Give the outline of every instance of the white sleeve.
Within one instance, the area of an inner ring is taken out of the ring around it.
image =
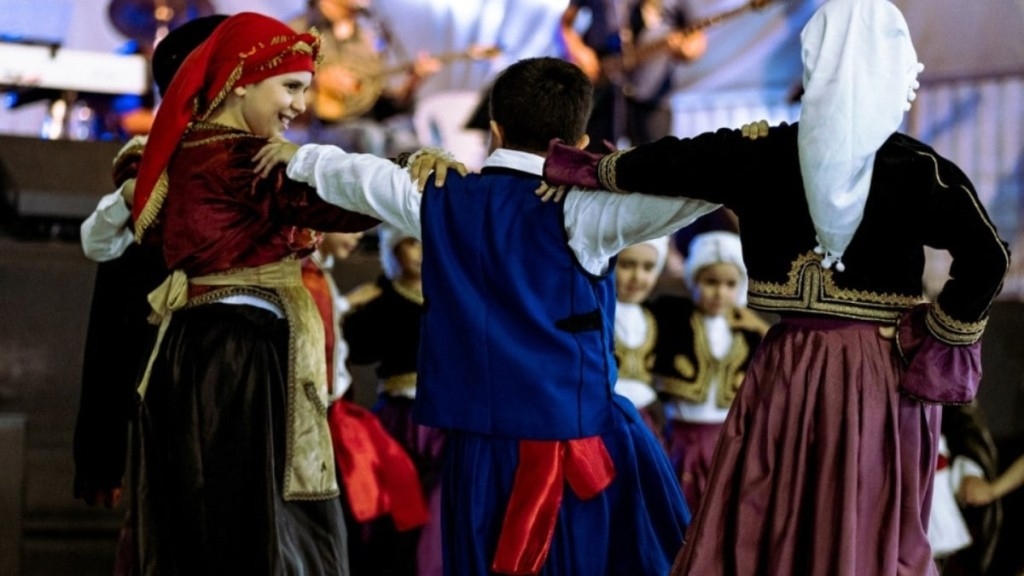
[[[950,481],[954,491],[955,492],[959,491],[960,485],[964,478],[970,476],[974,476],[982,479],[986,479],[985,472],[977,462],[965,456],[957,456],[952,459],[950,470]]]
[[[352,306],[348,298],[344,295],[339,293],[334,300],[334,306],[336,311],[339,316],[343,316],[352,310]]]
[[[287,176],[316,188],[318,195],[331,204],[377,218],[394,226],[417,239],[421,239],[420,207],[421,195],[407,171],[388,160],[369,154],[350,154],[335,146],[308,144],[300,147],[287,166]]]
[[[584,268],[592,274],[599,275],[607,271],[609,260],[626,247],[672,233],[688,225],[701,216],[717,209],[720,205],[700,200],[678,197],[664,197],[640,194],[623,194],[604,191],[582,190],[572,188],[566,195],[564,209],[565,227],[569,237],[569,245]]]
[[[125,202],[121,194],[121,188],[114,192],[106,195],[101,199],[93,213],[82,223],[80,230],[82,248],[86,257],[97,262],[103,262],[115,259],[122,255],[134,239],[132,231],[128,226],[132,212]]]

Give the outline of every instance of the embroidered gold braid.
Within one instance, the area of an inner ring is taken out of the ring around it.
[[[600,160],[597,169],[599,181],[605,189],[618,193],[625,193],[626,191],[618,187],[616,181],[616,165],[620,156],[630,150],[616,151],[606,156]]]
[[[842,288],[836,285],[832,269],[823,270],[820,265],[821,256],[809,251],[793,261],[786,283],[773,283],[750,279],[748,301],[751,308],[773,312],[787,311],[798,312],[819,312],[834,316],[861,320],[895,322],[905,310],[922,301],[921,297]]]
[[[396,293],[407,300],[416,304],[422,306],[424,302],[422,291],[409,288],[403,285],[397,281],[392,281],[392,286]]]
[[[417,372],[410,372],[401,374],[393,375],[383,379],[380,384],[381,391],[391,396],[398,395],[404,395],[410,392],[414,393],[417,385]]]
[[[644,383],[651,384],[653,380],[652,371],[654,358],[652,354],[657,338],[657,328],[653,314],[645,308],[641,310],[648,328],[644,341],[638,346],[634,348],[629,347],[619,339],[615,337],[615,355],[619,362],[618,372],[619,378],[636,380]]]
[[[216,130],[220,131],[229,130],[227,133],[222,132],[212,136],[195,140],[189,140],[182,143],[181,147],[185,149],[198,147],[213,143],[227,140],[242,139],[263,139],[260,136],[221,124],[203,121],[199,121],[188,124],[188,132],[195,132],[203,130]]]
[[[112,163],[113,166],[117,166],[126,157],[133,154],[142,156],[146,141],[146,136],[133,136],[118,152]]]
[[[927,328],[938,340],[951,345],[969,345],[975,343],[983,334],[988,318],[984,318],[976,322],[965,322],[956,320],[943,311],[936,301],[930,306],[925,319]]]
[[[136,243],[141,243],[145,232],[151,227],[158,217],[168,192],[168,177],[165,169],[161,173],[155,185],[148,201],[147,201],[135,223],[134,235]]]
[[[695,367],[686,356],[680,355],[675,358],[674,363],[682,378],[662,378],[658,389],[693,403],[702,404],[706,401],[713,382],[718,382],[716,404],[722,408],[728,408],[734,399],[745,375],[741,369],[751,352],[746,340],[740,332],[734,332],[729,350],[725,357],[719,360],[712,354],[702,315],[695,313],[690,317],[690,324],[694,334],[694,351],[697,365]]]

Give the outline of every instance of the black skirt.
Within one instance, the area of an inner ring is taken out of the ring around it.
[[[288,323],[267,310],[245,305],[211,304],[175,312],[156,358],[145,399],[140,407],[132,511],[136,574],[244,574],[249,575],[348,574],[345,525],[339,499],[287,502],[282,498],[285,456]]]

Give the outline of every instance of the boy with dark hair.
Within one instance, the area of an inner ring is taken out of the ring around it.
[[[448,430],[442,493],[444,564],[446,574],[665,574],[680,545],[690,515],[663,451],[628,400],[612,392],[617,373],[613,354],[614,282],[611,272],[614,256],[625,246],[670,233],[716,207],[700,201],[569,191],[563,204],[545,203],[535,196],[547,142],[558,136],[584,146],[589,142],[583,131],[590,106],[590,84],[573,64],[550,58],[534,58],[515,63],[496,80],[492,92],[491,153],[480,174],[449,176],[443,186],[429,183],[423,195],[385,160],[366,155],[346,154],[335,147],[272,142],[257,154],[257,171],[269,171],[277,162],[288,161],[287,176],[316,186],[318,193],[331,203],[381,219],[422,240],[424,311],[414,418],[421,424]]]
[[[566,142],[578,142],[584,135],[587,120],[590,114],[592,86],[576,83],[578,74],[552,59],[539,59],[529,66],[510,66],[495,82],[489,102],[491,120],[505,130],[505,147],[530,152],[546,150],[548,145],[544,140],[548,135],[559,134]],[[527,86],[532,89],[525,90],[518,88]]]

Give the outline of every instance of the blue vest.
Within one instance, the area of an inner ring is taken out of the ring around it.
[[[422,200],[423,293],[425,298],[414,419],[424,425],[513,438],[548,440],[579,438],[603,433],[611,426],[612,392],[617,370],[613,354],[614,278],[609,274],[596,278],[583,270],[568,246],[561,203],[543,203],[533,194],[540,180],[535,176],[507,169],[485,169],[484,173],[449,177],[444,188],[427,187]]]

